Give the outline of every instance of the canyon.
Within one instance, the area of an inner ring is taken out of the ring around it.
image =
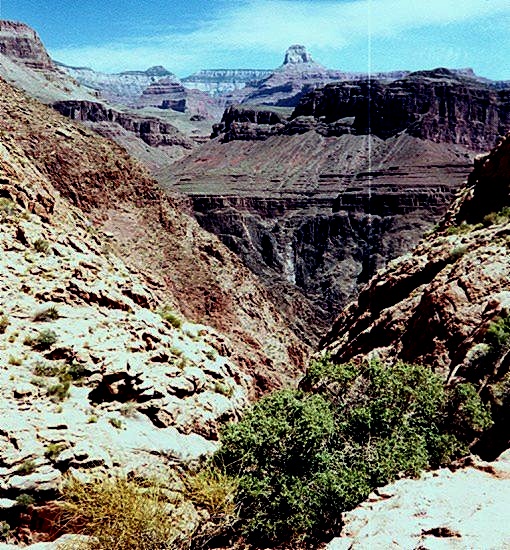
[[[471,448],[483,458],[469,457],[447,469],[425,474],[421,480],[398,480],[370,495],[368,501],[342,517],[347,528],[327,548],[359,548],[388,543],[388,531],[403,544],[432,544],[447,536],[464,549],[488,540],[470,524],[469,507],[478,507],[477,526],[505,510],[509,473],[508,450],[509,295],[507,286],[510,215],[510,83],[482,79],[469,70],[398,71],[368,76],[329,70],[316,63],[303,46],[291,46],[278,70],[205,70],[180,81],[163,67],[109,76],[52,62],[36,33],[24,24],[1,21],[0,26],[0,248],[4,259],[0,268],[0,527],[16,525],[15,541],[59,549],[48,522],[55,518],[54,502],[68,473],[84,478],[120,471],[133,476],[198,461],[217,448],[220,428],[227,420],[238,420],[251,401],[275,389],[296,386],[312,355],[355,364],[370,359],[426,364],[447,382],[470,381],[492,408],[494,424]],[[424,516],[421,498],[468,489],[468,503],[453,512],[447,497],[437,504],[437,515]],[[395,536],[394,506],[405,511],[406,527]],[[187,529],[193,529],[201,519],[192,505],[186,515]],[[505,547],[506,528],[492,531],[495,548]],[[497,503],[486,494],[499,489],[504,495]],[[79,544],[72,535],[61,544]],[[501,342],[490,339],[497,329]]]

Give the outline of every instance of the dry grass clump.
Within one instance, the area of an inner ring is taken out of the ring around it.
[[[87,484],[70,477],[64,488],[62,499],[63,518],[69,525],[76,526],[81,533],[92,537],[87,547],[92,550],[159,550],[177,548],[174,544],[177,535],[171,512],[171,504],[164,489],[157,483],[142,483],[122,478],[114,478],[98,479]]]
[[[172,472],[167,483],[153,480],[140,481],[123,478],[101,478],[88,483],[69,478],[63,489],[61,502],[62,514],[61,521],[69,530],[91,537],[84,548],[88,550],[183,550],[203,548],[210,541],[222,534],[234,523],[237,516],[234,501],[234,493],[237,488],[237,483],[215,469],[205,468],[196,473],[176,474]]]

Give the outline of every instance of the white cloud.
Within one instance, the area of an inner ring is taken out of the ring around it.
[[[275,56],[279,60],[287,46],[293,43],[306,44],[310,49],[337,51],[354,43],[366,43],[369,27],[374,38],[395,36],[422,27],[461,23],[498,14],[510,15],[510,3],[506,0],[441,0],[355,0],[344,2],[337,0],[314,1],[310,0],[248,0],[226,3],[221,13],[190,31],[180,32],[174,28],[161,36],[134,38],[132,42],[84,47],[71,47],[51,50],[53,57],[69,64],[90,65],[97,69],[109,71],[142,68],[149,64],[164,64],[170,69],[181,74],[193,68],[225,65],[234,57],[253,58],[253,52],[259,52],[262,57]]]

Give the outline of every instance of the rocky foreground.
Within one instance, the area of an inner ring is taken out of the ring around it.
[[[327,546],[327,550],[401,549],[502,550],[509,547],[508,511],[510,507],[510,454],[508,450],[495,461],[489,463],[470,459],[451,468],[426,473],[418,480],[402,479],[375,491],[366,502],[354,510],[343,515],[344,526],[342,536],[335,539]]]

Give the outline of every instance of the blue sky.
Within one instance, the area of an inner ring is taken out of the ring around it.
[[[281,64],[285,49],[294,42],[306,45],[315,59],[330,68],[362,72],[368,69],[369,35],[371,44],[370,64],[373,71],[400,69],[413,70],[443,66],[460,68],[470,66],[480,75],[495,79],[510,79],[510,0],[368,0],[153,0],[149,2],[141,0],[0,0],[0,17],[24,21],[36,29],[54,58],[72,65],[83,65],[108,72],[146,68],[160,63],[182,77],[202,68],[272,68]]]

